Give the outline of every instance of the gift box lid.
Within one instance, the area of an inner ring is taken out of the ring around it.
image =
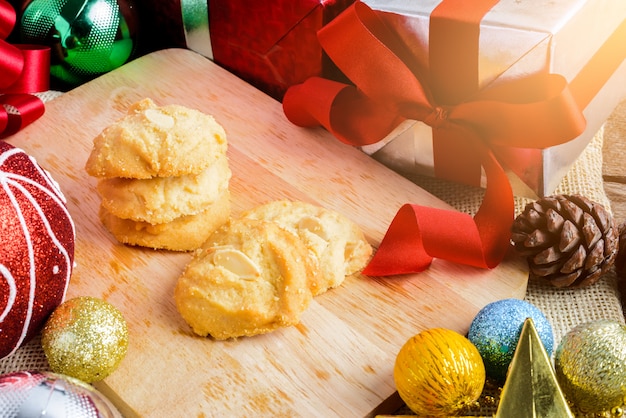
[[[323,8],[336,2],[325,0],[277,0],[270,2],[248,1],[219,1],[209,0],[209,6],[210,26],[213,32],[213,36],[226,37],[231,38],[231,42],[239,44],[246,44],[247,48],[255,50],[260,54],[265,54],[292,30],[319,7]]]
[[[501,0],[486,14],[481,23],[479,69],[480,80],[483,86],[496,80],[501,81],[536,72],[548,72],[561,74],[569,81],[574,78],[592,55],[626,18],[626,2],[619,0],[555,0],[551,1]],[[394,26],[405,28],[398,33],[402,39],[417,55],[417,60],[426,67],[428,54],[428,34],[429,16],[441,0],[428,0],[417,2],[409,0],[363,0],[373,9],[385,12],[382,16]]]

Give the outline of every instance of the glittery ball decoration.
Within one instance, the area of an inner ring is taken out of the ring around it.
[[[2,417],[37,417],[60,418],[121,418],[122,416],[109,400],[94,388],[85,383],[73,378],[49,372],[25,371],[19,371],[0,376],[0,411]]]
[[[485,384],[485,369],[480,354],[467,338],[454,331],[442,328],[434,328],[419,333],[408,340],[400,350],[396,358],[394,369],[394,379],[397,391],[402,399],[410,409],[419,415],[428,416],[451,416],[475,406]]]
[[[136,48],[138,25],[138,17],[134,5],[128,0],[33,0],[26,2],[19,25],[21,42],[51,46],[51,65],[50,72],[52,77],[65,83],[71,87],[80,84],[121,66],[131,58]]]
[[[73,377],[85,382],[90,383],[104,379],[114,371],[126,355],[128,344],[128,330],[126,322],[120,311],[111,304],[101,299],[87,296],[83,296],[68,300],[55,309],[46,324],[42,332],[41,344],[52,371]]]
[[[0,359],[9,356],[40,331],[51,312],[64,300],[73,267],[75,230],[73,222],[66,206],[66,200],[58,185],[48,172],[41,168],[33,158],[20,149],[0,140]]]
[[[597,320],[581,324],[570,330],[562,339],[555,352],[555,372],[560,385],[568,400],[573,403],[576,408],[585,413],[606,413],[622,407],[626,402],[626,326],[613,320]]]
[[[515,299],[503,299],[489,304],[479,311],[471,323],[468,334],[468,338],[477,348],[481,355],[485,365],[487,376],[497,382],[501,383],[505,381],[508,369],[513,357],[525,320],[531,318],[540,337],[542,343],[548,355],[551,356],[554,346],[554,338],[552,326],[541,310],[527,301]]]

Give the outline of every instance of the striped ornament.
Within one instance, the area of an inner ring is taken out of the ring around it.
[[[64,300],[72,271],[74,258],[75,227],[66,206],[66,201],[58,185],[46,170],[41,168],[33,158],[20,149],[0,140],[0,358],[8,357],[40,331],[51,312]]]

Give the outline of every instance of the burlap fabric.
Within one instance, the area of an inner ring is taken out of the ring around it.
[[[549,285],[531,282],[528,286],[526,299],[542,310],[551,322],[557,344],[566,333],[576,325],[598,319],[609,319],[625,323],[615,272],[611,271],[598,282],[592,286],[580,289],[557,289]],[[603,188],[602,163],[603,128],[596,135],[562,181],[555,193],[581,194],[611,210],[610,203]],[[484,190],[424,177],[418,177],[412,179],[422,187],[460,211],[472,214],[479,208]],[[38,336],[18,350],[15,354],[0,361],[0,374],[21,370],[50,370],[41,348]],[[494,414],[496,405],[485,405],[481,410],[473,411],[478,415],[486,416]],[[516,210],[519,214],[531,199],[525,198],[516,198]],[[58,95],[55,91],[40,95],[43,101],[49,101]],[[407,414],[411,413],[406,407],[397,413]],[[489,392],[488,396],[497,396],[497,393]]]

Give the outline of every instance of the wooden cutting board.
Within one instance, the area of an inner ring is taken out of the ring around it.
[[[130,330],[129,352],[118,369],[98,386],[128,417],[274,416],[357,417],[393,410],[397,405],[392,372],[396,354],[404,342],[419,331],[433,327],[446,327],[465,334],[474,315],[489,302],[510,297],[523,298],[528,274],[519,258],[510,257],[494,270],[483,270],[436,260],[425,273],[391,278],[352,277],[338,288],[315,298],[299,325],[265,335],[233,341],[215,341],[194,336],[176,310],[172,296],[175,282],[192,255],[129,247],[117,243],[98,221],[99,198],[95,190],[96,181],[83,170],[93,139],[103,128],[122,116],[130,104],[148,96],[160,105],[178,103],[213,115],[225,127],[229,142],[229,160],[233,174],[231,185],[234,214],[272,199],[301,199],[339,211],[359,224],[376,247],[398,208],[407,201],[440,208],[448,205],[358,151],[337,141],[322,129],[304,130],[286,121],[279,103],[194,52],[174,49],[147,55],[47,103],[45,116],[9,140],[35,157],[59,183],[68,200],[68,206],[77,226],[76,265],[67,297],[89,295],[104,298],[122,310]]]

